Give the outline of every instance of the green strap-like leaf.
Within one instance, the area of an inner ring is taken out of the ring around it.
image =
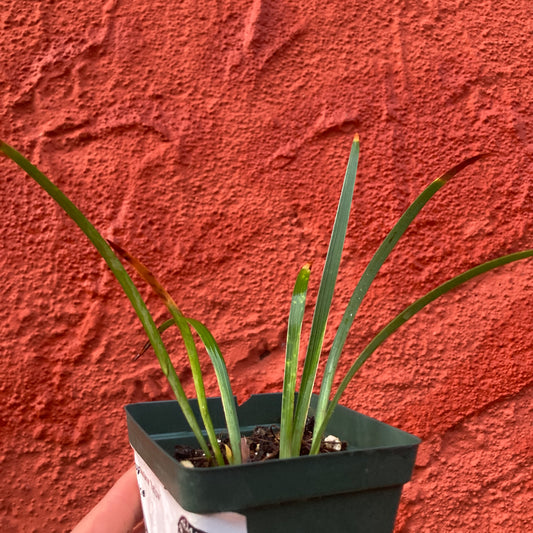
[[[475,277],[485,273],[493,269],[512,262],[533,257],[533,248],[497,258],[477,266],[447,281],[417,300],[405,309],[380,331],[366,347],[355,361],[342,381],[329,405],[325,416],[320,424],[316,429],[317,435],[323,436],[333,412],[346,388],[358,370],[372,354],[391,334],[427,305],[444,294]],[[318,453],[321,436],[313,444],[311,453]]]
[[[298,455],[305,426],[322,348],[330,308],[335,286],[345,238],[351,206],[359,158],[359,138],[357,134],[353,140],[340,198],[317,298],[299,392],[296,407],[293,430],[292,455]]]
[[[108,240],[112,248],[122,257],[132,265],[142,278],[146,281],[165,304],[179,330],[186,349],[192,374],[199,408],[206,431],[217,462],[220,466],[224,464],[224,460],[208,408],[207,401],[201,368],[195,342],[186,319],[171,296],[146,266],[137,258],[132,255],[117,244]]]
[[[404,213],[386,237],[372,258],[360,279],[350,299],[335,336],[326,364],[315,415],[315,428],[320,425],[325,414],[330,397],[334,375],[348,335],[362,301],[379,270],[401,237],[418,214],[432,197],[452,178],[465,168],[485,157],[489,154],[479,154],[463,161],[432,182],[415,200]],[[318,438],[315,431],[314,442]]]
[[[242,461],[240,428],[233,394],[225,361],[220,350],[213,336],[206,326],[200,322],[191,318],[185,317],[185,319],[194,329],[198,334],[204,345],[213,365],[221,395],[222,402],[233,458],[233,464],[240,464]],[[175,324],[174,318],[171,318],[163,322],[158,328],[159,332],[162,333]],[[138,358],[151,346],[148,342],[134,358]]]
[[[106,262],[120,284],[139,318],[153,347],[163,372],[168,379],[177,400],[193,432],[204,452],[207,456],[211,456],[203,435],[164,345],[153,319],[137,289],[118,258],[113,252],[107,242],[69,198],[40,171],[18,152],[4,142],[0,141],[0,151],[17,164],[47,192],[74,221],[86,235]]]
[[[293,429],[293,422],[294,406],[301,332],[305,308],[307,290],[310,274],[310,264],[305,264],[298,274],[292,296],[288,324],[286,347],[285,368],[282,401],[280,431],[280,440],[279,457],[283,459],[291,456],[291,444]]]
[[[241,453],[241,437],[234,396],[232,390],[225,362],[219,347],[210,331],[199,321],[186,317],[185,320],[195,329],[203,343],[210,358],[214,368],[220,392],[232,453],[232,464],[241,464],[242,460]]]

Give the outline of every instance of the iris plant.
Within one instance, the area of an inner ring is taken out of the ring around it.
[[[114,274],[137,313],[164,373],[188,422],[204,453],[215,464],[224,465],[224,455],[230,464],[241,464],[241,438],[235,403],[225,362],[217,343],[204,324],[183,314],[174,300],[153,275],[142,263],[117,244],[105,239],[61,190],[16,150],[0,141],[0,152],[15,162],[49,194],[77,224],[96,248]],[[280,431],[280,459],[298,456],[314,388],[349,218],[359,158],[359,139],[356,135],[353,141],[313,315],[299,388],[297,382],[302,327],[311,265],[305,264],[298,273],[292,296],[288,324]],[[333,390],[333,383],[346,340],[362,301],[380,268],[410,224],[430,199],[459,172],[486,156],[481,154],[465,160],[429,184],[406,210],[378,248],[356,285],[337,330],[327,358],[317,405],[314,411],[315,422],[311,453],[317,454],[329,420],[344,391],[359,368],[392,333],[430,302],[474,277],[508,263],[533,256],[533,248],[494,259],[469,270],[440,285],[407,307],[382,329],[354,360],[337,388]],[[211,360],[217,378],[225,416],[230,445],[223,454],[209,413],[194,333],[202,343]],[[188,356],[203,425],[202,429],[191,408],[184,390],[161,337],[162,332],[172,325],[178,328]],[[130,264],[166,305],[171,317],[158,327],[121,261]]]

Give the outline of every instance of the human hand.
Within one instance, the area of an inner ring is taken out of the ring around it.
[[[133,467],[122,476],[102,499],[82,520],[72,531],[72,533],[140,533],[145,531],[142,516],[141,500],[137,483],[135,467]]]

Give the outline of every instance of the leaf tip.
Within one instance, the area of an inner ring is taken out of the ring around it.
[[[494,155],[494,152],[486,152],[471,157],[464,160],[460,163],[456,165],[442,175],[438,179],[442,181],[447,182],[451,179],[461,171],[472,164],[478,161],[485,159]]]
[[[106,238],[106,242],[110,245],[113,250],[123,256],[126,254],[126,251],[116,243],[110,239]]]

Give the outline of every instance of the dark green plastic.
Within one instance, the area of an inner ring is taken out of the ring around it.
[[[327,434],[332,434],[349,443],[347,451],[234,466],[197,469],[185,468],[172,457],[174,446],[179,443],[196,444],[176,401],[131,404],[126,407],[130,443],[183,508],[194,513],[237,512],[247,516],[248,533],[279,533],[295,532],[392,533],[402,487],[410,479],[420,439],[414,436],[371,418],[341,406],[337,407],[328,427]],[[250,432],[257,425],[280,424],[281,394],[254,395],[237,409],[242,433]],[[225,423],[220,398],[209,399],[209,406],[215,427],[221,433]],[[191,400],[192,407],[197,412],[196,400]]]

